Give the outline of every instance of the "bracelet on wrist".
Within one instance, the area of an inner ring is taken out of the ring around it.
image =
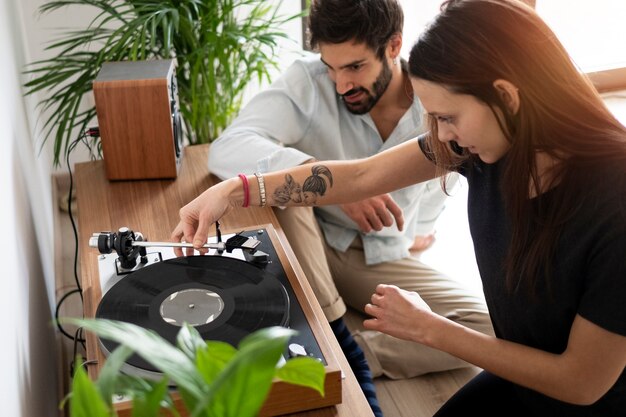
[[[254,174],[257,178],[259,188],[260,200],[260,205],[261,207],[265,207],[266,203],[266,191],[265,187],[264,178],[261,173],[256,173]]]
[[[249,189],[249,183],[246,175],[242,174],[238,174],[238,177],[242,180],[243,186],[243,191],[244,193],[242,207],[246,209],[249,205],[250,196]]]

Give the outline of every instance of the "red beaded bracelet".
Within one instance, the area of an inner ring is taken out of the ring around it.
[[[249,201],[250,197],[249,190],[249,185],[248,180],[246,175],[242,174],[238,174],[239,178],[241,178],[241,179],[243,183],[243,187],[244,195],[242,207],[245,208],[249,206]]]

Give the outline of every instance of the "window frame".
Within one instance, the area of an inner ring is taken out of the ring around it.
[[[604,70],[585,73],[589,78],[599,93],[603,93],[624,90],[626,89],[626,67],[617,67]]]

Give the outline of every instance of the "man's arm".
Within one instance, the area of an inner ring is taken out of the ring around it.
[[[288,146],[300,141],[314,118],[315,97],[316,91],[310,78],[301,63],[296,62],[277,80],[269,87],[255,96],[244,108],[233,122],[216,141],[211,144],[208,163],[209,170],[222,179],[230,178],[240,173],[265,172],[273,171],[299,165],[312,158],[312,156]]]

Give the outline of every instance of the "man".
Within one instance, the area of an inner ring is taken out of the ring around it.
[[[421,131],[423,109],[414,97],[404,61],[399,58],[402,42],[403,11],[396,0],[314,0],[311,5],[309,24],[311,46],[319,50],[321,55],[298,60],[270,87],[253,98],[223,135],[210,146],[209,169],[221,178],[230,178],[240,173],[269,172],[315,160],[352,159],[369,156],[416,137]],[[428,206],[428,221],[433,222],[432,212],[440,212],[445,196],[437,182],[418,185],[356,203],[329,207],[276,209],[275,213],[323,309],[349,360],[360,352],[342,321],[347,304],[361,312],[378,283],[394,284],[405,289],[418,292],[436,312],[485,333],[492,333],[488,312],[482,300],[472,295],[453,280],[431,269],[409,254],[411,249],[421,248],[425,236],[417,236],[420,225],[420,206]],[[445,354],[375,332],[355,333],[355,339],[364,351],[374,376],[384,374],[392,378],[401,378],[465,366],[464,362]],[[404,215],[405,229],[399,232],[393,220],[399,215]],[[359,377],[358,365],[352,359],[351,364]],[[368,385],[366,374],[361,384]]]

